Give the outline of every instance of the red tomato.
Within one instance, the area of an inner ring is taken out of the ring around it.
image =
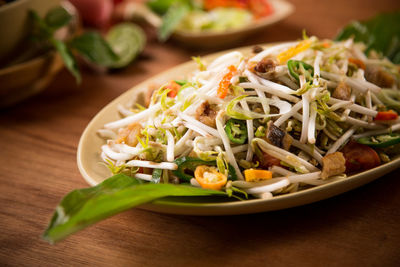
[[[345,145],[341,151],[346,159],[346,174],[350,173],[359,172],[371,169],[381,164],[380,158],[375,150],[366,145],[360,144],[351,140],[347,145]]]
[[[273,13],[273,9],[270,3],[266,0],[249,0],[249,8],[256,18],[261,18],[269,15]]]
[[[259,161],[260,165],[260,167],[266,169],[273,166],[281,166],[280,161],[280,160],[266,153],[263,153],[263,157],[262,159],[258,159],[258,157],[256,157],[256,160]]]
[[[170,90],[167,95],[169,96],[167,97],[175,98],[178,93],[181,86],[174,81],[170,81],[165,87],[166,88],[170,89]]]
[[[373,119],[375,120],[380,121],[394,120],[398,118],[398,114],[394,111],[392,110],[388,110],[390,111],[382,111],[378,112],[377,116]]]

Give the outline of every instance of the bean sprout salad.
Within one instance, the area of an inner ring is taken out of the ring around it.
[[[107,141],[101,148],[101,157],[114,174],[123,172],[143,181],[153,183],[186,183],[196,187],[248,194],[256,198],[270,198],[280,194],[290,193],[342,179],[347,179],[348,175],[373,168],[391,160],[396,154],[396,148],[400,140],[400,122],[396,110],[400,109],[399,76],[399,67],[377,53],[364,54],[365,46],[350,39],[343,41],[321,40],[315,37],[305,37],[300,41],[262,47],[257,45],[248,55],[237,51],[227,53],[208,63],[196,56],[197,69],[182,80],[172,80],[155,89],[144,105],[133,103],[129,107],[119,106],[120,119],[106,124],[97,133]]]

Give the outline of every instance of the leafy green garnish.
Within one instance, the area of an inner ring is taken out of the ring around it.
[[[117,55],[109,43],[97,32],[93,31],[84,33],[68,41],[60,40],[55,37],[55,32],[70,23],[72,17],[64,8],[60,6],[50,10],[42,19],[33,9],[29,12],[31,20],[33,21],[32,34],[32,39],[40,43],[40,45],[46,48],[53,48],[58,51],[66,67],[76,79],[77,83],[80,83],[81,77],[76,59],[73,53],[78,53],[89,61],[95,64],[106,67],[119,67],[127,65],[129,60],[133,60],[134,56],[127,57],[126,50],[121,51],[125,53],[121,55],[123,58]],[[142,35],[135,39],[130,39],[129,45],[136,45],[138,49],[135,53],[140,52],[144,43],[144,34],[140,34]],[[128,26],[119,24],[109,31],[113,31],[114,28],[121,27],[127,28]],[[128,25],[131,29],[137,27],[133,25]],[[131,43],[136,41],[136,44]]]
[[[76,60],[71,51],[69,47],[63,42],[59,40],[52,37],[51,36],[50,41],[53,45],[60,55],[63,61],[65,66],[71,73],[75,78],[78,84],[81,82],[81,77],[78,66]]]
[[[374,50],[389,58],[393,63],[400,64],[400,11],[396,11],[396,12],[378,15],[371,19],[366,21],[354,21],[342,29],[337,36],[335,40],[344,40],[353,37],[356,42],[361,42],[365,43],[367,47],[366,51],[367,55],[371,50]]]
[[[72,18],[71,14],[67,12],[64,8],[60,7],[58,7],[49,11],[46,15],[44,19],[46,25],[54,29],[58,29],[66,25],[70,22]]]
[[[182,19],[189,13],[190,9],[190,4],[186,1],[175,1],[168,9],[162,19],[162,24],[158,31],[158,37],[160,41],[166,41],[168,38],[176,28]]]
[[[78,84],[81,80],[81,78],[77,64],[76,60],[72,53],[70,48],[62,41],[54,38],[54,33],[60,28],[68,24],[72,18],[72,17],[64,8],[60,7],[55,8],[50,10],[46,15],[44,19],[40,18],[40,17],[35,11],[31,10],[29,12],[29,16],[33,22],[32,33],[32,39],[38,42],[46,44],[43,46],[51,46],[55,48],[59,53],[63,61],[65,66],[71,73],[75,78]]]
[[[171,5],[178,0],[150,0],[146,2],[146,4],[151,10],[160,15],[162,15],[166,13]]]
[[[167,184],[157,184],[151,183],[143,184],[137,179],[122,174],[118,174],[111,177],[94,187],[76,190],[72,191],[63,198],[57,207],[48,227],[43,234],[43,238],[51,243],[57,242],[78,231],[83,229],[88,226],[111,216],[139,205],[153,201],[168,196],[227,196],[227,194],[221,191],[210,190],[198,188],[191,186]]]
[[[87,59],[92,62],[99,65],[104,66],[112,66],[119,58],[113,51],[110,46],[98,32],[90,31],[92,32],[87,32],[73,39],[69,44],[73,48],[76,50]]]

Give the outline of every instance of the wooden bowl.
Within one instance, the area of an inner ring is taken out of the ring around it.
[[[52,51],[43,55],[22,63],[1,69],[0,70],[0,108],[8,107],[44,90],[54,77],[63,67],[62,61],[59,55],[56,52]]]
[[[18,50],[23,48],[23,42],[27,37],[30,29],[29,10],[35,10],[40,16],[44,16],[50,9],[55,7],[60,4],[61,0],[18,0],[0,7],[0,62],[8,60],[18,53]]]

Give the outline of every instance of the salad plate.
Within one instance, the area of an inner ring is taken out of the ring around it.
[[[172,38],[178,42],[190,47],[210,48],[217,47],[222,47],[228,44],[233,44],[258,31],[260,31],[284,19],[294,12],[294,6],[290,3],[283,0],[272,0],[270,3],[274,11],[273,13],[242,27],[235,29],[230,29],[223,31],[201,31],[195,32],[187,30],[177,30],[172,34]]]
[[[139,208],[164,213],[194,215],[223,215],[244,214],[262,212],[283,209],[302,205],[322,200],[343,193],[361,186],[374,180],[400,167],[400,158],[397,157],[390,162],[369,170],[329,183],[289,194],[279,195],[269,199],[256,199],[240,201],[234,200],[221,202],[221,199],[215,198],[204,198],[186,197],[164,198],[151,203],[139,206]],[[104,139],[97,135],[98,129],[102,128],[104,124],[120,119],[118,108],[119,105],[126,105],[133,101],[140,104],[144,104],[146,93],[150,85],[155,84],[163,84],[173,79],[184,79],[186,75],[194,71],[197,66],[195,62],[187,62],[164,72],[135,86],[114,100],[105,107],[93,118],[84,131],[79,142],[77,154],[77,161],[79,169],[83,177],[90,185],[94,186],[100,183],[111,175],[109,170],[102,162],[100,155],[101,151],[100,147],[104,144]],[[231,51],[239,51],[245,55],[250,54],[252,50],[252,46],[245,47],[216,53],[202,58],[205,61],[210,62],[214,59],[222,55]],[[262,46],[274,45],[276,44],[262,44]]]

